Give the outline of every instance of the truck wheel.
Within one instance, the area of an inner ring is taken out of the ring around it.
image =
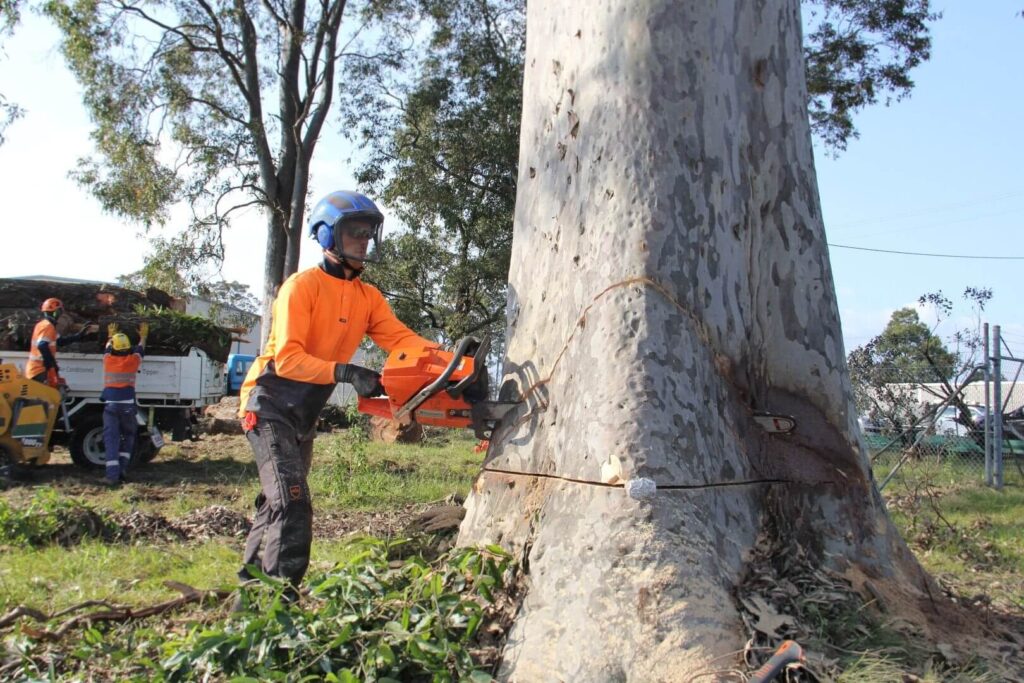
[[[83,417],[75,426],[69,444],[69,449],[73,462],[80,467],[87,469],[105,468],[106,459],[103,438],[103,421],[101,413],[95,413]]]
[[[103,439],[103,426],[102,413],[86,416],[74,429],[69,448],[72,458],[76,465],[88,469],[105,468],[106,460],[105,446]],[[134,451],[131,460],[132,464],[147,463],[155,457],[158,451],[153,445],[147,427],[140,426],[137,431]]]

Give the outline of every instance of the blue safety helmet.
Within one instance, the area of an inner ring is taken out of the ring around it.
[[[322,248],[333,253],[340,258],[366,262],[374,262],[382,235],[383,215],[372,200],[360,193],[342,190],[330,193],[318,202],[308,218],[308,234],[319,243]],[[369,238],[371,242],[368,246],[367,253],[363,255],[345,254],[342,249],[342,231],[348,224],[357,219],[361,222],[369,222],[371,227]]]

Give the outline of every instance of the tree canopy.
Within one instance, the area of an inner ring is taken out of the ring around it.
[[[0,4],[0,39],[10,35],[20,20],[20,8],[21,0],[7,0]],[[15,102],[11,102],[4,94],[0,92],[0,146],[4,143],[6,130],[13,121],[22,115],[23,111]]]
[[[956,358],[946,347],[942,340],[921,321],[916,308],[906,307],[893,312],[888,323],[880,335],[861,348],[869,352],[874,358],[878,371],[887,382],[924,383],[951,379],[956,369]]]
[[[409,230],[388,241],[382,261],[367,276],[390,296],[399,317],[418,329],[436,331],[448,339],[495,330],[503,318],[516,189],[525,26],[524,5],[506,0],[423,0],[408,8],[430,19],[431,31],[423,51],[412,64],[413,75],[369,63],[355,75],[365,84],[346,110],[347,123],[368,153],[357,175],[362,185],[388,205]]]
[[[223,258],[220,236],[235,211],[248,205],[262,208],[267,219],[267,248],[264,277],[266,311],[279,283],[297,268],[311,159],[333,103],[338,80],[336,66],[341,60],[380,58],[348,51],[339,37],[343,13],[360,11],[343,0],[268,0],[260,3],[223,0],[150,0],[128,3],[117,0],[48,0],[44,8],[63,33],[62,51],[71,70],[83,87],[85,105],[93,121],[94,156],[81,160],[73,176],[97,196],[106,210],[150,224],[166,221],[170,205],[183,201],[192,207],[192,220],[181,245],[192,262]]]
[[[813,131],[833,151],[844,150],[850,139],[859,137],[852,117],[856,112],[883,99],[886,103],[909,95],[914,85],[910,72],[930,57],[931,43],[929,24],[941,15],[930,10],[930,0],[802,0],[807,27],[804,51],[808,92],[810,96],[809,113]]]
[[[525,3],[520,0],[398,0],[387,4],[378,16],[384,27],[394,23],[397,10],[404,21],[416,15],[431,28],[422,51],[397,62],[354,63],[350,76],[361,85],[346,107],[346,131],[366,152],[357,177],[366,190],[380,196],[409,229],[389,244],[386,259],[368,274],[392,299],[400,318],[419,329],[435,328],[450,338],[490,326],[497,337],[503,332],[497,322],[504,302],[518,170],[519,128],[525,48]],[[840,150],[857,134],[852,118],[857,111],[879,100],[904,97],[914,85],[908,73],[930,55],[929,23],[937,18],[925,0],[805,0],[805,58],[812,128],[829,149]]]

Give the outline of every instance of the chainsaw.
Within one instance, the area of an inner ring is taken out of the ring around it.
[[[452,352],[426,346],[397,348],[392,350],[381,371],[381,382],[387,396],[376,398],[359,398],[357,408],[362,413],[394,420],[403,423],[415,422],[424,425],[457,428],[472,428],[477,438],[488,439],[501,420],[521,404],[517,402],[489,400],[489,375],[486,361],[490,346],[490,338],[465,337],[458,342]]]
[[[487,439],[500,422],[522,403],[514,401],[489,401],[488,373],[486,360],[490,347],[490,338],[465,337],[459,341],[453,351],[424,346],[393,349],[381,370],[381,382],[387,396],[380,398],[359,398],[357,408],[362,413],[406,423],[415,422],[425,425],[458,428],[472,428],[477,438]],[[755,411],[753,418],[756,424],[769,434],[789,434],[796,428],[796,421],[790,416]]]

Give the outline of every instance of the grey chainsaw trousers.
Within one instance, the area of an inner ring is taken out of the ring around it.
[[[312,507],[307,478],[311,466],[313,441],[315,429],[304,435],[298,435],[293,427],[283,422],[260,419],[246,435],[254,454],[262,490],[255,500],[256,514],[248,536],[239,577],[244,581],[252,578],[246,566],[253,565],[261,569],[265,574],[286,579],[295,587],[299,586],[308,568],[312,538]]]

